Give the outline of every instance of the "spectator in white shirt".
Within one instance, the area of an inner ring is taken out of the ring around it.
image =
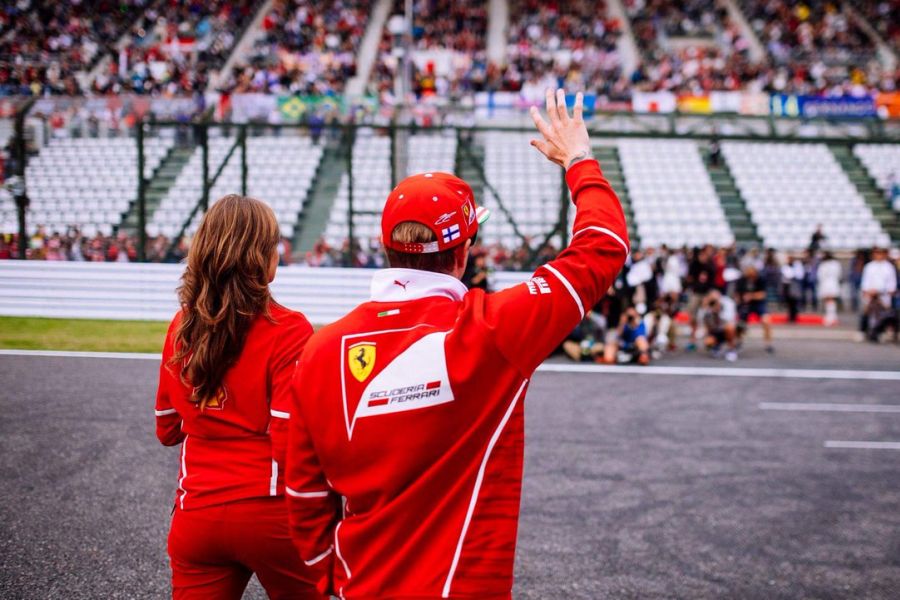
[[[883,248],[874,248],[871,261],[863,268],[861,288],[865,304],[877,298],[886,307],[891,306],[891,296],[897,289],[896,269],[887,259],[887,251]]]
[[[824,325],[829,327],[837,323],[837,302],[840,295],[842,269],[839,260],[838,262],[830,252],[826,252],[823,260],[818,266],[817,274],[819,295],[823,300],[825,312],[824,319]]]
[[[872,261],[865,265],[862,275],[861,288],[863,299],[864,312],[861,316],[860,329],[869,336],[870,341],[876,341],[881,332],[891,326],[897,332],[897,316],[892,309],[892,296],[897,289],[897,274],[896,267],[887,260],[887,253],[885,249],[875,247],[872,254]]]

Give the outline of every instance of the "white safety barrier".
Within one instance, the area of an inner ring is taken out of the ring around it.
[[[184,265],[161,264],[16,261],[3,259],[0,263],[0,315],[47,317],[169,321],[177,310],[176,290]],[[289,308],[302,311],[313,324],[323,325],[334,321],[368,298],[372,269],[314,268],[290,266],[279,268],[273,286],[273,295],[278,302]],[[530,274],[514,272],[497,272],[491,278],[493,289],[503,289],[527,279]]]

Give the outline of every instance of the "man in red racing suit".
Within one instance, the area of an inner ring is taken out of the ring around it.
[[[383,214],[383,237],[391,264],[419,265],[423,256],[452,256],[452,268],[440,272],[411,268],[392,268],[375,273],[370,300],[310,338],[295,373],[287,455],[286,491],[294,539],[306,564],[330,561],[331,580],[320,585],[344,598],[510,598],[521,488],[524,435],[524,397],[533,371],[559,344],[609,288],[629,252],[626,224],[618,199],[590,153],[589,137],[582,119],[580,94],[570,118],[560,91],[547,97],[549,124],[534,110],[532,114],[544,139],[531,142],[551,160],[567,169],[566,179],[577,210],[571,244],[557,258],[536,270],[531,280],[498,293],[467,291],[459,279],[483,209],[476,209],[469,186],[448,174],[430,173],[408,177],[390,195]],[[432,239],[396,239],[409,221],[425,227]]]

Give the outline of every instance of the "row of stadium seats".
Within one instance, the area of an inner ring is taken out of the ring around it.
[[[521,246],[521,240],[515,236],[513,226],[500,208],[501,201],[514,217],[519,230],[523,235],[542,239],[558,220],[562,180],[559,168],[548,161],[529,144],[533,136],[525,133],[486,132],[484,137],[485,151],[484,168],[487,179],[497,191],[500,200],[486,189],[483,204],[492,211],[491,220],[480,237],[487,245],[498,243],[509,249]]]
[[[714,244],[718,246],[729,245],[735,240],[695,142],[689,141],[651,140],[623,140],[618,143],[620,159],[633,210],[638,233],[644,246],[658,246],[665,243],[671,246]]]
[[[886,192],[891,192],[891,185],[900,185],[900,145],[878,144],[858,144],[853,149],[854,153],[880,188]]]
[[[354,146],[353,163],[353,192],[354,210],[365,211],[380,211],[390,191],[391,173],[390,157],[391,153],[389,138],[375,135],[370,132],[363,132]],[[419,173],[433,171],[453,172],[457,146],[455,137],[437,132],[410,135],[407,168],[407,173]],[[346,172],[342,177],[336,199],[332,207],[324,238],[329,245],[339,247],[348,235],[347,214],[349,203],[349,179]],[[354,217],[354,236],[361,240],[371,240],[381,235],[379,215],[361,214]]]
[[[724,142],[721,150],[764,245],[784,249],[804,248],[817,225],[822,224],[829,248],[848,248],[889,243],[889,238],[826,145],[809,143]],[[50,232],[77,225],[85,234],[112,233],[136,197],[136,146],[131,138],[54,140],[30,161],[27,173],[30,207],[27,220],[32,230],[41,224]],[[616,142],[636,227],[644,245],[728,244],[735,240],[696,146],[692,141],[627,139]],[[529,134],[486,131],[480,138],[485,147],[485,172],[524,235],[540,239],[558,219],[561,178],[559,171],[528,145]],[[322,149],[303,136],[252,136],[248,141],[248,193],[269,203],[277,213],[284,236],[292,236],[322,158]],[[361,130],[354,148],[354,198],[356,210],[379,212],[389,191],[391,174],[389,138]],[[197,148],[148,221],[149,235],[177,233],[201,196],[201,152]],[[455,170],[456,137],[438,131],[411,135],[408,171]],[[853,152],[885,191],[900,175],[900,146],[881,144],[857,144]],[[494,196],[487,189],[481,199],[494,213],[481,238],[486,244],[500,243],[512,249],[521,243]],[[347,235],[348,180],[344,174],[324,235],[330,245],[340,245]],[[241,191],[240,153],[237,149],[211,192],[210,202],[225,194]],[[145,176],[151,177],[174,146],[174,139],[147,137]],[[17,230],[15,206],[7,190],[0,191],[0,225],[3,233]],[[214,172],[234,142],[234,138],[216,137],[210,139],[210,174]],[[356,215],[355,227],[360,240],[379,236],[378,215]],[[71,164],[80,156],[77,173]],[[198,226],[199,215],[188,232]]]
[[[292,237],[305,200],[313,183],[324,150],[319,146],[314,146],[309,137],[291,136],[263,136],[247,138],[247,159],[248,167],[247,192],[272,206],[278,217],[282,235]],[[158,233],[171,237],[178,232],[200,198],[202,191],[202,149],[198,146],[153,215],[148,228],[152,236]],[[210,192],[210,205],[226,194],[241,193],[241,163],[240,150],[236,148]],[[209,141],[209,172],[211,177],[235,144],[235,139],[227,137],[211,137]],[[198,213],[187,230],[190,235],[195,231],[203,215]]]
[[[826,236],[825,247],[846,248],[890,243],[890,239],[880,226],[860,195],[825,144],[803,143],[770,143],[724,142],[722,152],[764,244],[779,249],[804,248],[820,223]]]
[[[26,172],[30,205],[27,219],[30,223],[44,225],[49,231],[63,231],[70,226],[76,226],[89,235],[100,232],[108,236],[120,222],[137,196],[137,145],[131,138],[78,138],[74,139],[55,139],[36,156],[30,160]],[[172,138],[147,138],[145,142],[145,177],[151,177],[174,144]],[[15,208],[11,201],[0,203],[0,218],[4,231],[16,231]]]

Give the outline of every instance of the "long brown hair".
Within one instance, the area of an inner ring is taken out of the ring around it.
[[[208,210],[192,242],[181,284],[177,291],[182,310],[182,317],[174,338],[174,353],[168,364],[172,366],[182,364],[181,381],[193,389],[192,399],[203,409],[217,396],[226,372],[239,358],[252,322],[260,314],[270,319],[269,267],[281,236],[274,211],[259,200],[232,194],[223,197]]]

